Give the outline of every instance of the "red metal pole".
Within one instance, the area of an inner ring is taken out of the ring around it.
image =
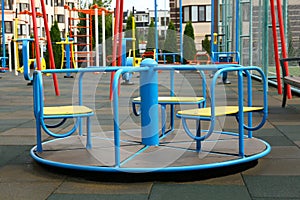
[[[33,0],[31,0],[31,6],[32,14],[33,26],[34,36],[36,52],[36,57],[37,69],[40,70],[41,70],[40,53],[39,43],[38,34],[37,25],[35,5],[35,1]]]
[[[122,38],[123,26],[123,14],[124,0],[120,0],[120,15],[119,19],[120,17],[119,26],[119,36],[118,51],[118,66],[121,66],[122,64],[122,58],[121,60],[122,54],[122,40],[123,36]]]
[[[277,84],[278,94],[282,94],[281,80],[280,71],[279,53],[278,50],[278,43],[276,27],[276,20],[275,9],[275,5],[274,0],[270,0],[270,6],[272,21],[272,28],[274,49],[275,59],[276,71],[276,75],[278,86]]]
[[[44,21],[44,25],[47,39],[49,55],[50,63],[50,67],[51,69],[55,69],[55,65],[53,53],[52,44],[49,28],[48,23],[46,11],[45,4],[44,0],[40,0],[41,4],[42,12]],[[60,96],[60,90],[59,92],[58,82],[56,74],[53,74],[53,79],[55,90],[57,96]],[[34,0],[30,0],[32,1]]]
[[[281,40],[282,52],[282,56],[283,58],[287,58],[286,41],[285,43],[284,27],[283,18],[282,9],[281,0],[277,0],[278,17],[279,23],[280,36]],[[289,99],[292,97],[290,86],[288,85],[287,95]],[[288,63],[286,62],[284,62],[284,67],[286,71],[287,75],[289,75],[288,67]]]
[[[114,31],[113,45],[112,54],[112,66],[116,66],[117,64],[116,62],[117,58],[117,43],[119,40],[119,34],[118,36],[119,31],[120,13],[120,0],[116,0],[115,16]],[[113,71],[111,74],[110,91],[110,100],[112,100],[112,95],[113,93],[112,88],[112,84],[115,73]]]

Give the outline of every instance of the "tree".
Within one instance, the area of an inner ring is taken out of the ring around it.
[[[208,35],[207,37],[206,35],[204,40],[202,40],[202,47],[210,56],[211,54],[211,46],[210,42],[212,42],[208,39]]]
[[[154,48],[155,50],[155,25],[153,20],[152,19],[148,30],[148,35],[147,42],[146,51],[153,51]]]
[[[178,49],[177,37],[174,24],[172,21],[170,21],[167,32],[166,39],[164,43],[164,48],[163,52],[166,53],[176,53],[178,52],[177,47]],[[173,57],[171,56],[166,56],[168,62],[173,62]]]
[[[183,57],[185,61],[188,60],[193,60],[196,53],[196,49],[194,39],[195,39],[194,34],[194,29],[191,22],[188,22],[185,27],[184,33],[183,44]]]
[[[60,42],[61,40],[60,29],[59,31],[58,23],[59,22],[55,21],[51,28],[50,33],[51,40],[52,44],[52,47],[54,55],[55,66],[56,68],[60,68],[61,67],[62,57],[62,49],[60,44],[55,44],[56,42]],[[49,54],[48,49],[45,54],[45,59],[48,67],[49,66],[50,66],[49,58]]]

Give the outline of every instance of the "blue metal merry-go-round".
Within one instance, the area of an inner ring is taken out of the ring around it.
[[[259,67],[245,67],[238,65],[190,65],[158,66],[153,59],[144,59],[139,68],[131,67],[94,67],[75,69],[35,71],[33,80],[34,100],[34,113],[36,120],[37,145],[31,149],[31,155],[37,162],[54,167],[86,171],[140,173],[153,172],[176,172],[212,169],[250,162],[258,159],[268,154],[271,148],[268,143],[252,136],[252,131],[262,128],[267,118],[267,85],[265,76]],[[94,132],[92,128],[91,118],[95,115],[95,110],[85,105],[81,96],[82,92],[83,77],[88,73],[114,72],[115,76],[112,83],[113,95],[112,109],[113,113],[113,127],[111,131]],[[50,107],[44,105],[43,80],[42,73],[75,73],[79,76],[78,87],[78,104]],[[188,97],[176,96],[171,85],[170,96],[159,97],[158,71],[168,71],[172,74],[176,71],[192,70],[198,72],[202,75],[203,96],[192,96]],[[132,104],[134,114],[141,117],[140,129],[120,129],[119,114],[119,79],[123,73],[134,72],[140,74],[139,97],[135,98],[128,104]],[[217,101],[215,89],[220,75],[225,72],[236,72],[238,82],[237,86],[238,96],[236,105],[219,105],[219,101]],[[253,106],[252,84],[250,74],[254,71],[262,76],[262,100],[259,106]],[[219,118],[232,115],[236,120],[238,125],[235,132],[227,132],[216,129]],[[58,133],[50,130],[63,124],[69,118],[75,118],[74,127],[65,133]],[[165,118],[166,106],[171,106],[171,130],[166,130],[166,122]],[[208,70],[217,71],[211,81],[210,86],[206,88],[207,81],[202,70]],[[182,110],[175,113],[174,106],[180,104],[196,105],[194,109]],[[174,128],[175,114],[182,122],[182,128]],[[43,133],[50,135],[53,139],[43,142],[42,137]],[[63,121],[53,125],[48,124],[51,119],[60,119]],[[253,116],[257,116],[261,122],[252,121]],[[202,126],[202,123],[208,123],[208,126]],[[84,125],[87,131],[81,130]],[[205,94],[208,88],[209,93]],[[243,102],[247,98],[247,103]],[[85,126],[82,121],[86,121]]]

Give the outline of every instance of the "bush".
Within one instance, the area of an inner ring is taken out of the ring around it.
[[[193,60],[196,53],[196,49],[194,39],[195,39],[194,34],[194,29],[191,22],[188,22],[185,27],[184,33],[183,44],[183,56],[185,63],[187,59],[188,60]]]

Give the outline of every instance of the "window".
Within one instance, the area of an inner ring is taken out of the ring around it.
[[[21,12],[25,10],[29,10],[29,4],[27,3],[20,3],[19,6],[20,13]]]
[[[64,0],[54,0],[54,5],[57,6],[64,6]]]
[[[192,6],[191,9],[191,14],[192,12],[191,17],[191,21],[194,22],[198,22],[198,6]]]
[[[205,15],[206,17],[205,12],[205,6],[199,6],[199,20],[200,22],[204,22],[206,18]]]
[[[184,7],[183,11],[184,9],[184,17],[183,21],[186,22],[190,21],[190,7],[188,6],[186,7]]]
[[[190,21],[195,22],[210,22],[211,20],[211,6],[209,5],[202,5],[200,6],[187,6],[183,8],[183,21],[186,22]]]
[[[205,8],[206,12],[206,20],[204,21],[210,22],[211,20],[211,6],[206,6],[206,10]]]
[[[14,0],[4,0],[4,9],[7,10],[12,10],[12,1]],[[2,9],[2,5],[0,5],[0,9]]]
[[[20,24],[18,31],[18,34],[21,35],[26,35],[27,29],[26,28],[26,24]]]
[[[13,25],[11,21],[6,21],[4,22],[5,26],[5,33],[13,33]],[[1,22],[1,32],[2,30],[2,20]]]
[[[64,23],[64,15],[57,15],[57,22],[60,23]]]

